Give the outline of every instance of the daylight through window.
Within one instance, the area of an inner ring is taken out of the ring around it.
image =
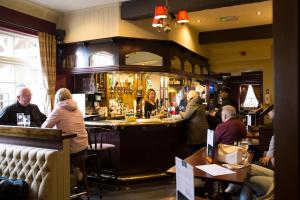
[[[45,95],[43,86],[42,82],[41,67],[38,38],[34,36],[30,36],[19,34],[13,33],[6,31],[0,30],[0,109],[16,101],[16,87],[26,86],[30,88],[32,92],[32,100],[31,102],[38,105],[41,111],[43,111],[45,99]]]

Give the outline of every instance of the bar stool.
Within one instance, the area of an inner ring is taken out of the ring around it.
[[[111,142],[110,129],[105,128],[101,127],[97,127],[95,128],[88,128],[88,138],[89,142],[88,149],[88,157],[90,161],[92,157],[96,160],[96,164],[94,168],[91,169],[91,166],[88,166],[89,169],[88,174],[88,178],[91,179],[96,179],[98,188],[100,193],[100,198],[102,198],[101,191],[101,186],[100,186],[105,180],[110,179],[116,179],[116,174],[114,168],[113,170],[113,165],[112,152],[116,147],[115,145],[110,143]],[[111,168],[110,170],[106,169],[104,169],[103,164],[104,164],[104,160],[110,161],[109,162]]]
[[[81,199],[82,196],[86,196],[88,200],[89,200],[89,192],[87,180],[86,165],[85,165],[87,157],[87,150],[83,150],[83,151],[73,154],[70,155],[70,161],[71,178],[73,175],[73,177],[75,184],[73,189],[72,187],[70,199]]]

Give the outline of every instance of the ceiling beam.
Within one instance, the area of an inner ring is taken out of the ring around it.
[[[266,1],[267,0],[183,0],[169,0],[168,3],[169,8],[169,12],[176,12],[181,9],[184,9],[190,12],[193,11],[198,11],[208,9],[212,9],[217,8],[237,5],[251,3]],[[155,6],[160,4],[165,5],[166,0],[136,0],[134,1],[130,1],[122,2],[121,7],[121,19],[126,20],[134,20],[153,17],[154,11]]]
[[[263,25],[250,27],[233,29],[229,29],[214,31],[204,32],[200,32],[199,35],[199,44],[205,44],[218,43],[227,42],[242,41],[246,40],[263,39],[272,38],[272,26],[273,25],[269,24],[267,25]]]

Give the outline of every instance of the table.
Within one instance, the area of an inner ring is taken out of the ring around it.
[[[195,167],[195,166],[200,165],[212,164],[207,161],[206,156],[206,148],[202,148],[190,156],[183,160],[190,164],[194,167],[194,175],[196,178],[200,178],[204,180],[217,181],[223,182],[232,183],[242,184],[246,178],[247,177],[248,167],[240,169],[234,169],[233,171],[237,172],[233,174],[229,174],[218,176],[213,176]],[[176,169],[175,166],[174,166],[167,170],[167,173],[176,173]],[[221,163],[214,160],[213,163],[216,164],[221,164]]]

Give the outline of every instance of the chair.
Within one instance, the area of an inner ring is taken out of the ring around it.
[[[88,148],[88,157],[89,161],[88,170],[88,178],[91,179],[96,179],[98,188],[99,188],[99,192],[101,190],[100,186],[104,181],[108,179],[112,179],[116,180],[117,179],[115,171],[113,165],[112,152],[116,147],[115,145],[111,143],[111,136],[110,129],[101,127],[97,127],[93,128],[88,128],[88,139],[89,143]],[[106,164],[109,163],[110,165],[110,169],[106,169],[104,168],[104,164]],[[100,192],[100,198],[102,197]]]

